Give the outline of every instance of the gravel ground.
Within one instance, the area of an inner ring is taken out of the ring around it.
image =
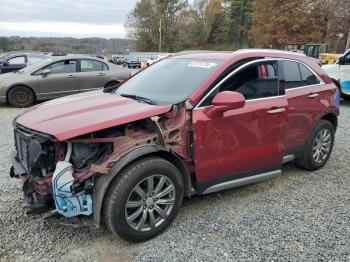
[[[186,200],[176,220],[165,233],[154,239],[142,244],[130,244],[112,236],[105,230],[82,228],[76,229],[43,222],[40,216],[27,216],[22,198],[20,180],[9,179],[8,172],[10,167],[9,154],[13,147],[11,120],[22,110],[3,107],[0,108],[0,226],[0,261],[158,261],[195,261],[270,260],[317,261],[321,260],[350,261],[350,191],[349,161],[350,149],[350,104],[342,103],[341,114],[334,152],[328,164],[320,171],[309,173],[290,164],[283,168],[283,174],[275,179],[214,194],[198,197]]]

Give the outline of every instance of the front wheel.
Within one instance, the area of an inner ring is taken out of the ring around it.
[[[342,94],[341,95],[341,96],[344,100],[349,101],[350,101],[350,95]]]
[[[329,121],[325,120],[320,120],[307,142],[302,156],[297,159],[297,164],[303,168],[309,170],[316,170],[321,168],[325,165],[329,158],[333,149],[334,141],[335,130],[333,126]]]
[[[184,193],[183,181],[181,175],[176,167],[169,162],[161,158],[156,157],[152,157],[138,161],[130,166],[120,174],[112,186],[106,199],[104,215],[104,221],[111,232],[118,235],[125,240],[133,242],[138,242],[145,241],[156,236],[166,229],[175,218],[181,205]]]
[[[10,105],[14,107],[22,108],[24,107],[28,107],[34,104],[35,100],[35,96],[32,90],[29,88],[25,86],[13,86],[9,91],[7,95],[7,100]]]

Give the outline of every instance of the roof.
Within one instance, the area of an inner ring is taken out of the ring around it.
[[[69,59],[92,59],[101,61],[105,62],[104,60],[94,56],[84,55],[79,55],[71,54],[73,55],[57,56],[50,56],[51,59],[55,61]]]
[[[282,50],[266,49],[241,49],[233,52],[229,51],[186,51],[177,53],[172,57],[179,58],[197,59],[220,60],[230,60],[236,57],[241,57],[245,56],[250,57],[260,57],[258,56],[266,57],[270,56],[273,57],[290,58],[294,58],[298,60],[302,59],[308,59],[304,54],[286,51]]]

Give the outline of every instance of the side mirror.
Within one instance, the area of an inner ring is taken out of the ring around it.
[[[44,76],[48,76],[46,75],[50,74],[50,69],[46,69],[42,70],[41,74]]]
[[[339,65],[344,65],[345,63],[345,57],[343,56],[339,58]]]
[[[245,103],[245,97],[241,94],[237,92],[228,91],[224,91],[219,93],[214,97],[214,98],[212,102],[213,106],[210,110],[208,116],[210,117],[214,117],[222,115],[225,112],[230,110],[237,109],[244,107]]]

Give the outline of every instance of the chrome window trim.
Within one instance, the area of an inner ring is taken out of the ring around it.
[[[303,86],[287,89],[285,91],[292,89],[308,87],[313,86],[325,84],[325,83],[315,71],[306,64],[303,62],[297,60],[289,59],[279,59],[277,60],[288,61],[295,62],[301,64],[302,64],[308,69],[309,69],[312,74],[316,76],[316,77],[320,82],[320,83],[312,85]],[[300,72],[300,67],[299,70]]]
[[[223,82],[224,82],[233,75],[237,73],[239,71],[255,63],[261,62],[278,61],[290,61],[303,64],[305,66],[315,75],[320,82],[319,84],[303,86],[289,89],[285,89],[285,93],[286,92],[289,90],[293,90],[302,88],[306,88],[312,86],[322,85],[326,83],[320,78],[318,74],[313,71],[310,67],[303,62],[296,60],[284,58],[276,58],[266,57],[266,58],[254,60],[246,63],[242,65],[234,70],[218,83],[197,103],[193,110],[205,108],[212,107],[212,105],[204,106],[200,106],[213,91],[221,86]],[[264,99],[268,99],[280,97],[284,97],[287,95],[283,95],[270,97],[268,97],[246,100],[246,102],[252,101],[256,101]]]

